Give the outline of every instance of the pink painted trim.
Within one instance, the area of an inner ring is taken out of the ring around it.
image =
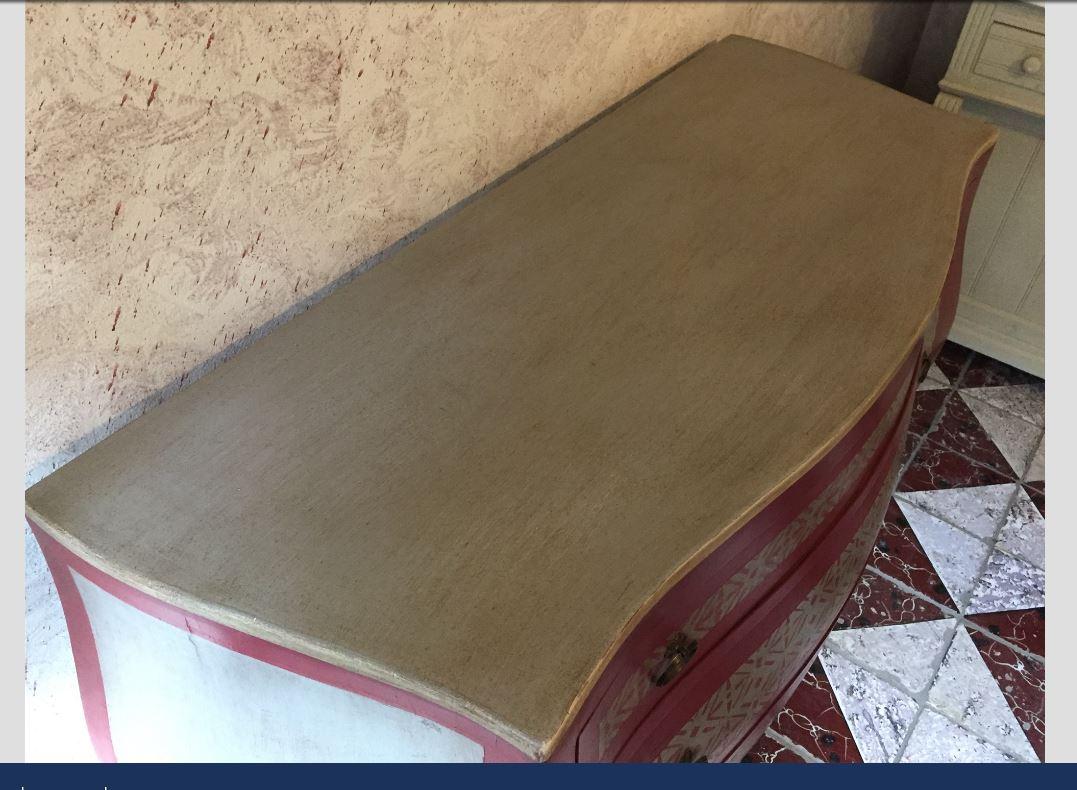
[[[111,738],[105,694],[95,642],[87,614],[69,571],[74,570],[116,598],[157,619],[233,651],[296,674],[427,718],[480,744],[484,751],[484,762],[526,762],[531,760],[523,752],[468,718],[408,692],[193,614],[155,598],[112,577],[71,552],[28,519],[56,582],[68,625],[87,725],[98,756],[102,761],[115,762],[116,758]]]
[[[67,624],[84,714],[92,745],[99,760],[108,763],[117,762],[111,736],[105,691],[94,637],[88,616],[81,597],[68,567],[57,552],[46,545],[46,541],[58,545],[44,535],[31,520],[30,525],[41,547],[55,584]]]
[[[679,629],[694,607],[711,595],[819,496],[826,486],[851,462],[896,400],[904,404],[885,441],[865,467],[860,483],[866,482],[892,445],[903,437],[915,387],[913,374],[920,347],[911,351],[873,405],[833,448],[775,500],[678,582],[644,617],[612,661],[576,720],[564,746],[574,746],[578,761],[620,760],[624,746],[639,728],[654,725],[646,721],[687,677],[689,673],[663,689],[650,689],[621,727],[621,731],[603,754],[598,748],[599,722],[627,678],[669,634]],[[758,630],[736,631],[743,618],[754,618],[770,600],[771,591],[791,574],[803,574],[806,562],[819,560],[813,549],[833,531],[837,518],[855,503],[859,489],[855,486],[830,508],[830,514],[781,564],[771,572],[699,642],[695,665],[705,663],[714,650],[728,656],[755,640],[759,642],[780,622],[780,610],[771,619],[757,622]],[[688,706],[693,714],[717,686]],[[630,759],[648,762],[652,757],[639,750]],[[712,672],[706,675],[713,684],[720,679]]]
[[[862,569],[849,587],[848,591],[841,597],[841,602],[828,627],[793,680],[789,683],[775,702],[756,722],[740,741],[721,761],[725,762],[740,762],[763,734],[766,729],[793,695],[817,657],[841,614],[842,609],[859,582],[863,573]],[[903,429],[890,438],[891,449],[886,456],[892,461],[895,455],[901,451],[901,445],[908,428],[908,422],[915,399],[918,380],[914,375],[911,380],[905,396],[906,400],[898,426]],[[875,544],[874,539],[865,550],[863,568],[867,565]]]

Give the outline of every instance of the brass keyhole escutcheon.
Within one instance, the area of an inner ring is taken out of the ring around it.
[[[667,644],[664,656],[652,673],[651,678],[656,686],[665,686],[679,675],[695,653],[698,647],[697,641],[680,632],[672,636]]]

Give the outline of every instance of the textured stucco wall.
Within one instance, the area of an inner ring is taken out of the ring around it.
[[[27,381],[27,483],[34,481],[196,376],[376,253],[502,174],[709,41],[736,32],[798,49],[891,84],[902,84],[928,8],[914,4],[582,4],[192,5],[178,4],[28,5],[26,13]]]

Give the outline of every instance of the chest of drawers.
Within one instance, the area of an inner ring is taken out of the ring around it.
[[[124,760],[734,760],[748,748],[808,665],[865,563],[893,484],[916,380],[946,336],[956,302],[963,234],[973,191],[996,135],[987,125],[939,111],[815,59],[735,36],[717,42],[371,270],[28,490],[27,513],[53,573],[68,620],[87,720],[100,757]]]

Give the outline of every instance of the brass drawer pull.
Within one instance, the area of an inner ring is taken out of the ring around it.
[[[671,637],[667,645],[663,658],[652,672],[651,677],[655,685],[660,687],[666,685],[678,676],[698,649],[698,642],[679,631]]]

